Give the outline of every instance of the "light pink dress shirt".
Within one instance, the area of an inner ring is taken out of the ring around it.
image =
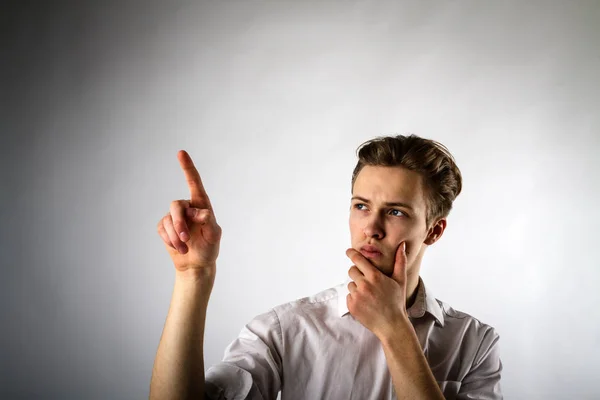
[[[216,400],[275,399],[281,391],[281,400],[355,399],[360,400],[374,400],[397,399],[382,347],[378,338],[350,315],[346,306],[347,282],[314,295],[278,306],[250,321],[225,351],[224,359],[206,372],[206,398]],[[430,367],[446,399],[502,399],[500,384],[502,367],[498,346],[499,336],[493,328],[435,298],[420,279],[416,299],[408,313]]]

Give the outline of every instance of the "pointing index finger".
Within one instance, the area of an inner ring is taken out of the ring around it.
[[[184,150],[180,150],[177,155],[181,167],[184,172],[190,193],[191,197],[190,202],[192,207],[205,208],[211,208],[210,201],[201,181],[200,175],[188,153]]]

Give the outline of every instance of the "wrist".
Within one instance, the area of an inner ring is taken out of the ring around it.
[[[173,296],[174,301],[178,304],[192,304],[196,307],[201,307],[205,310],[208,304],[213,288],[215,276],[215,269],[203,269],[180,271],[176,272]]]
[[[189,268],[185,270],[176,270],[175,278],[177,282],[188,285],[199,285],[203,287],[212,287],[213,286],[216,274],[216,265],[206,267],[198,268]]]
[[[393,347],[400,343],[404,342],[408,339],[413,338],[417,339],[413,326],[408,318],[403,318],[383,327],[376,334],[380,341],[384,347]]]

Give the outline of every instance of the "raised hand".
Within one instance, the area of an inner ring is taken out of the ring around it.
[[[352,280],[348,285],[347,305],[351,315],[380,338],[397,330],[398,323],[404,323],[405,326],[410,327],[410,323],[406,307],[407,275],[407,261],[405,241],[397,247],[393,273],[391,277],[386,276],[374,266],[359,252],[352,248],[347,250],[346,254],[355,264],[349,269],[348,274]]]
[[[181,271],[196,270],[204,268],[215,268],[216,260],[218,255],[222,231],[216,220],[210,201],[203,186],[200,176],[191,158],[186,151],[180,150],[177,155],[185,176],[190,192],[191,200],[176,200],[171,202],[169,211],[158,223],[157,230],[164,242],[177,270]]]

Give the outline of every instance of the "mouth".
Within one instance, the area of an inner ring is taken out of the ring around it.
[[[383,255],[381,251],[376,247],[374,246],[367,245],[362,247],[361,247],[359,251],[364,257],[371,259],[377,259],[382,257]]]

